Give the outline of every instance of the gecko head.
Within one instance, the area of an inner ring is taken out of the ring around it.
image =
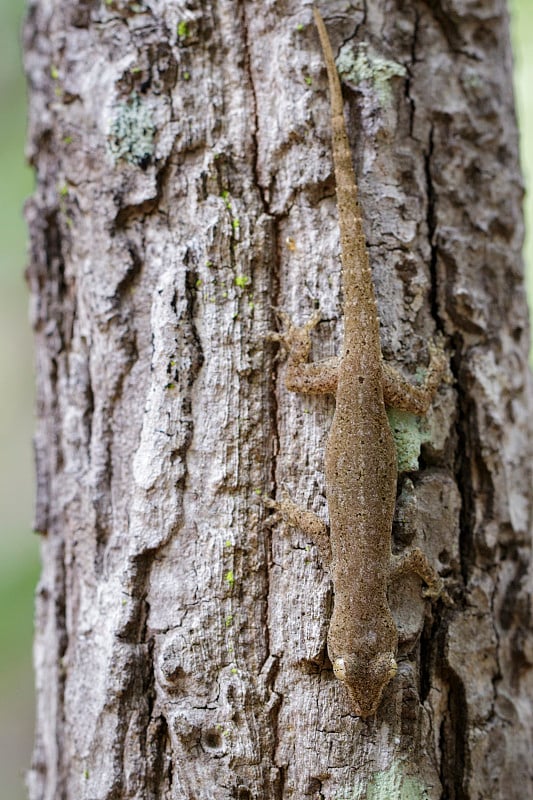
[[[346,685],[350,698],[352,709],[357,716],[365,717],[375,714],[380,703],[384,689],[397,672],[397,664],[392,652],[378,654],[370,659],[351,654],[336,658],[333,663],[333,668],[335,676]]]

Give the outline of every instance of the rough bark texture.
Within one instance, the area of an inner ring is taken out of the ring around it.
[[[271,305],[280,305],[302,321],[318,303],[325,319],[316,334],[316,357],[334,352],[341,332],[340,265],[324,66],[309,6],[298,2],[126,0],[33,0],[26,25],[27,68],[30,82],[30,153],[38,183],[27,212],[31,234],[29,278],[38,351],[37,528],[43,535],[35,652],[38,698],[36,743],[29,783],[31,800],[325,798],[523,799],[532,796],[533,679],[528,588],[531,483],[526,311],[520,255],[522,229],[507,14],[504,0],[382,0],[322,3],[345,88],[387,358],[414,374],[427,355],[426,340],[439,328],[449,337],[455,383],[444,386],[424,428],[405,418],[399,453],[403,466],[394,536],[398,550],[410,542],[421,544],[445,578],[455,605],[428,607],[416,581],[393,587],[392,600],[403,637],[400,668],[375,719],[354,718],[324,652],[332,589],[313,548],[298,531],[269,530],[258,494],[287,488],[295,499],[324,515],[323,453],[333,402],[287,394],[265,333],[274,326]],[[425,439],[419,471],[412,462],[417,441]]]

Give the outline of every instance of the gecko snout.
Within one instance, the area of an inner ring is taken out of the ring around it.
[[[392,652],[386,652],[371,658],[361,658],[354,654],[336,658],[333,663],[333,670],[336,677],[345,684],[349,694],[352,708],[355,714],[362,717],[370,716],[376,712],[382,697],[384,689],[397,672],[397,663]]]

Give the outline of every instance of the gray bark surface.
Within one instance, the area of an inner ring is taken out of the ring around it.
[[[325,72],[310,5],[229,0],[31,1],[24,35],[30,98],[29,153],[38,181],[27,210],[31,241],[29,269],[38,381],[36,456],[38,483],[35,527],[42,532],[42,575],[37,594],[36,631],[37,730],[29,786],[31,800],[109,800],[163,798],[195,800],[419,798],[457,800],[533,798],[533,652],[531,636],[531,424],[527,312],[523,285],[521,199],[507,13],[503,0],[384,0],[322,3],[321,8],[339,59],[382,326],[384,356],[413,376],[427,361],[427,342],[439,329],[449,338],[452,374],[424,424],[406,418],[398,455],[404,460],[394,533],[396,549],[418,543],[443,575],[453,606],[427,604],[415,579],[393,586],[391,600],[402,636],[399,671],[374,719],[354,718],[325,653],[332,588],[315,549],[299,531],[268,526],[260,496],[288,490],[295,500],[325,516],[323,452],[334,401],[289,394],[282,385],[283,366],[265,335],[276,326],[272,306],[280,306],[303,322],[318,305],[324,317],[315,334],[315,359],[338,351],[342,328],[339,247]],[[423,442],[420,470],[416,466],[417,441]]]

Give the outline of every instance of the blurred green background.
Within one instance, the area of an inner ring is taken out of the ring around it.
[[[33,423],[33,362],[31,336],[27,319],[28,297],[23,277],[26,233],[21,211],[24,200],[32,190],[32,176],[24,161],[23,152],[25,136],[25,91],[20,52],[20,33],[24,4],[21,0],[0,0],[0,107],[1,111],[0,140],[0,217],[3,223],[0,245],[0,372],[3,389],[0,396],[0,653],[0,774],[1,796],[7,800],[25,799],[24,772],[29,763],[32,741],[33,711],[33,681],[31,667],[33,592],[38,576],[38,540],[31,532],[33,498],[33,469],[31,443]],[[522,162],[528,186],[533,173],[533,92],[527,88],[533,86],[533,0],[512,0],[517,97],[522,139]],[[529,236],[526,245],[526,261],[529,266],[529,299],[533,307],[533,237]],[[526,199],[526,215],[529,229],[533,230],[533,200],[529,195]]]
[[[25,799],[24,770],[28,767],[32,741],[33,713],[33,682],[31,660],[33,593],[38,574],[38,541],[31,531],[33,495],[33,471],[31,441],[34,388],[33,383],[32,341],[27,318],[27,293],[23,277],[26,233],[21,211],[24,200],[32,190],[32,174],[24,164],[25,116],[25,91],[21,65],[20,30],[24,4],[21,0],[0,0],[0,213],[1,225],[0,248],[0,371],[2,390],[0,394],[0,759],[0,796],[9,800]]]

